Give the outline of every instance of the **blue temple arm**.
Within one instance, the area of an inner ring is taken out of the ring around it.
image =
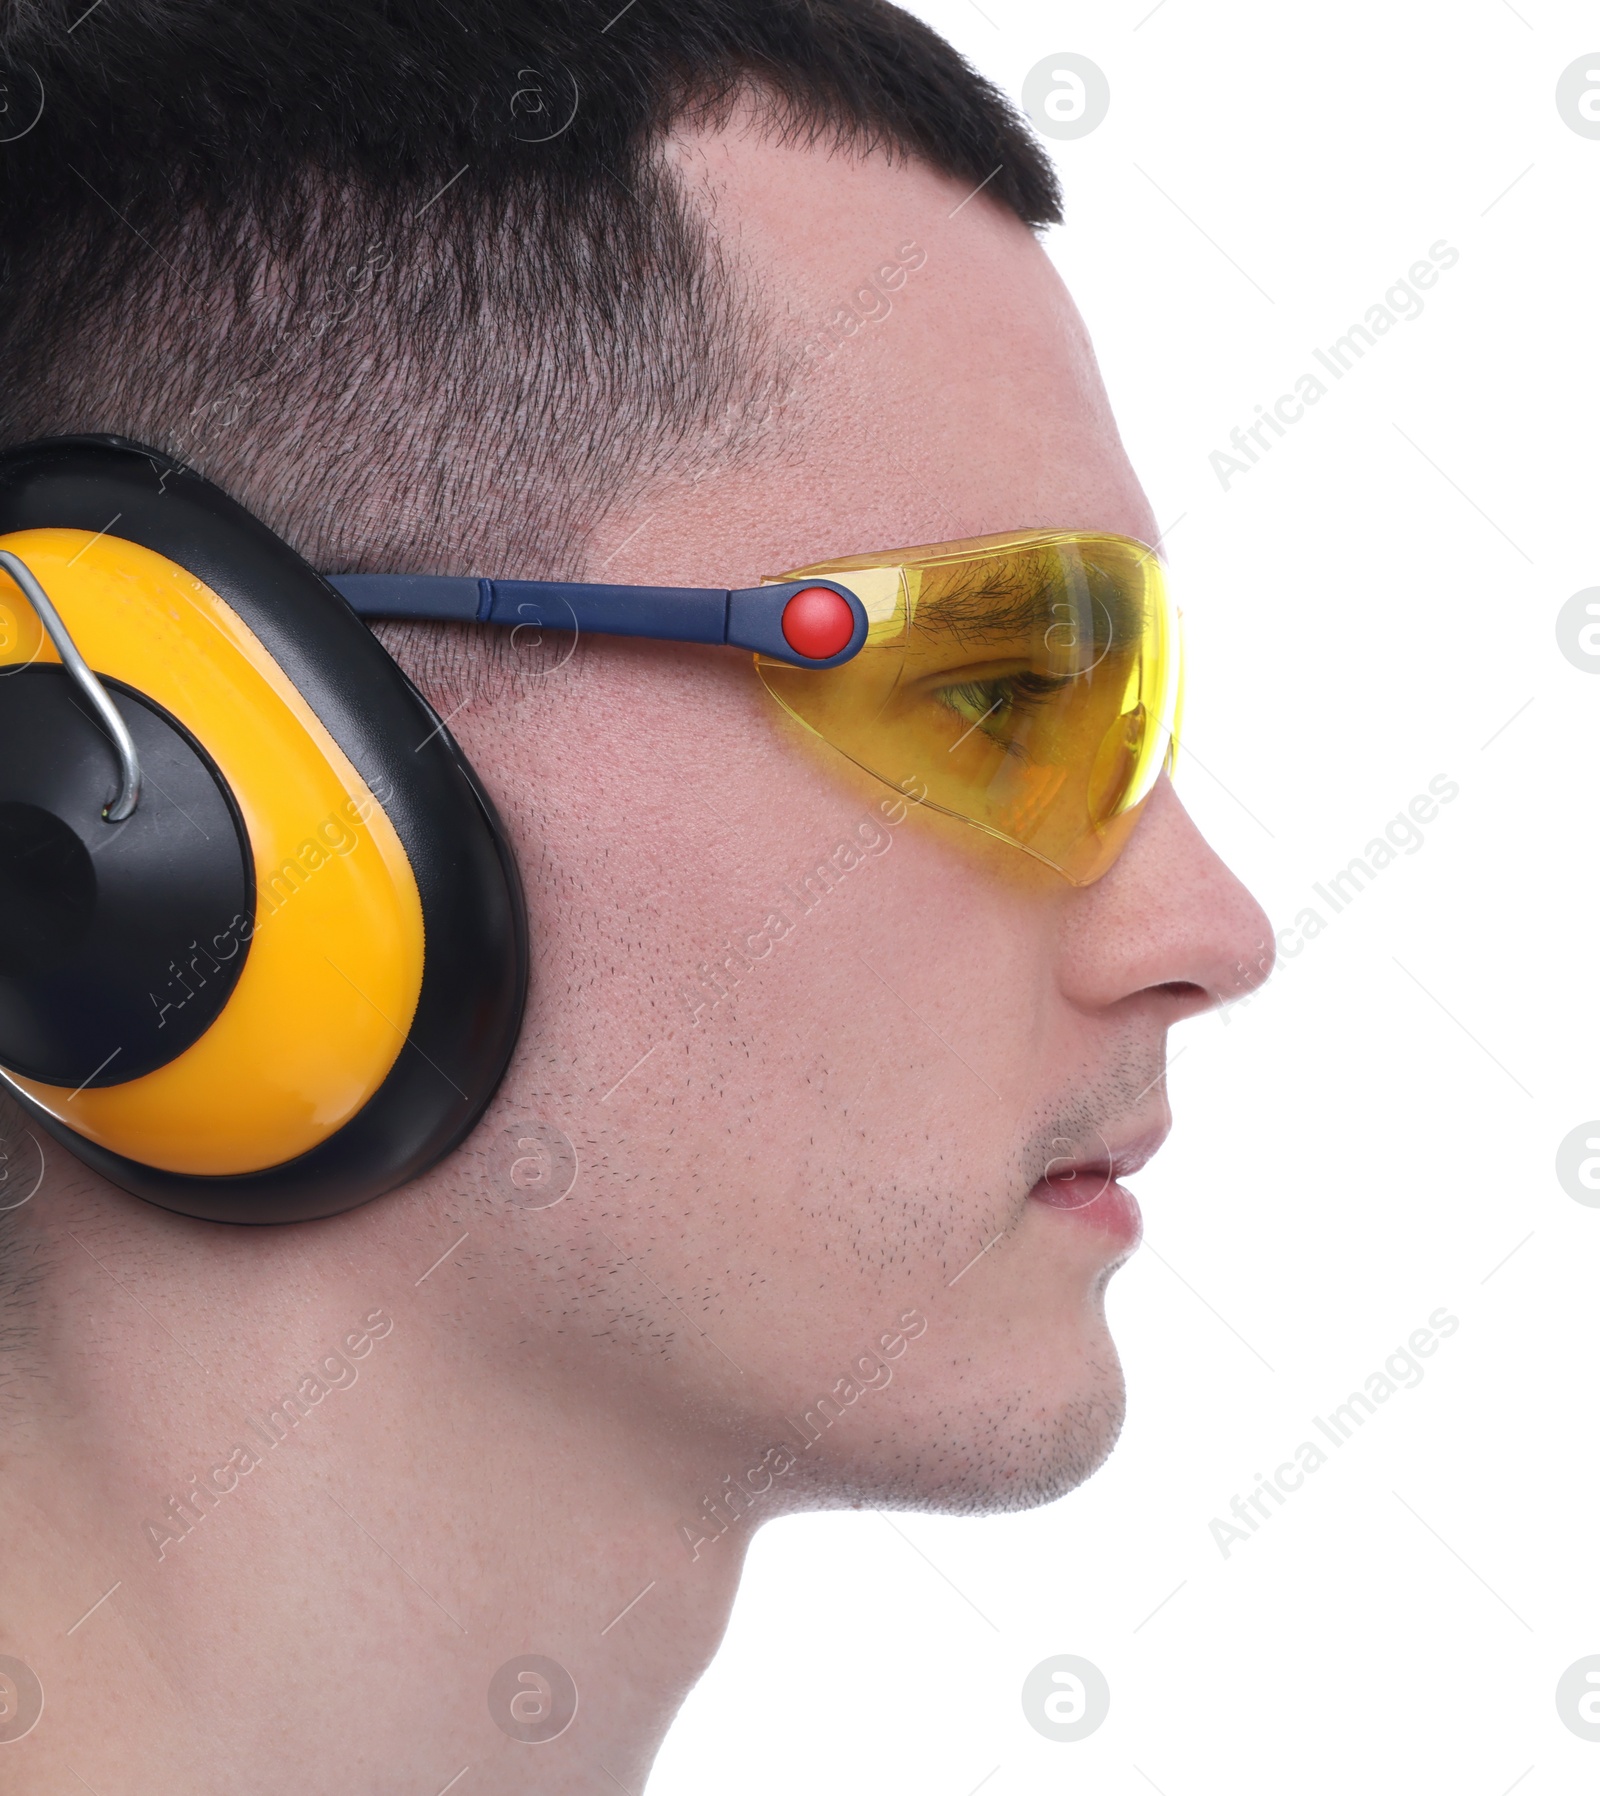
[[[483,623],[736,646],[797,666],[824,669],[852,659],[865,642],[868,618],[859,597],[848,587],[826,578],[792,581],[745,589],[667,588],[426,575],[338,574],[324,577],[361,617]],[[838,654],[816,660],[792,650],[782,632],[782,613],[797,592],[819,586],[838,592],[848,601],[857,620],[851,639]]]

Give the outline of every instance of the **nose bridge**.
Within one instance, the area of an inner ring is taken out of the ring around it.
[[[1259,987],[1271,973],[1276,951],[1271,925],[1262,907],[1204,839],[1163,774],[1155,786],[1124,852],[1107,874],[1068,908],[1062,933],[1058,971],[1064,993],[1078,1006],[1101,1009],[1155,988],[1186,988],[1180,1010],[1184,1016],[1208,1009]]]

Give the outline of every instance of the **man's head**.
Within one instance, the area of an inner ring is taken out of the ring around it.
[[[0,436],[111,430],[177,451],[261,514],[320,568],[737,586],[820,559],[1033,526],[1108,530],[1154,542],[1154,519],[1123,454],[1082,325],[1030,228],[1059,215],[1049,170],[1010,113],[942,44],[885,5],[524,6],[456,3],[418,24],[291,5],[104,8],[72,40],[35,26],[11,51],[42,83],[45,113],[8,151]],[[470,1142],[424,1180],[336,1222],[228,1240],[138,1206],[55,1161],[56,1208],[29,1206],[10,1225],[48,1272],[64,1219],[83,1213],[208,1295],[283,1272],[322,1292],[458,1248],[448,1313],[484,1415],[511,1419],[558,1387],[605,1434],[690,1480],[768,1462],[770,1506],[865,1499],[969,1509],[1043,1501],[1088,1474],[1115,1438],[1123,1395],[1100,1300],[1137,1227],[1108,1178],[1160,1137],[1165,1030],[1264,971],[1266,926],[1161,783],[1112,872],[1086,889],[957,821],[914,809],[788,723],[734,652],[597,639],[512,644],[463,627],[385,626],[381,634],[459,738],[506,818],[527,886],[536,947],[529,1020],[505,1084]]]

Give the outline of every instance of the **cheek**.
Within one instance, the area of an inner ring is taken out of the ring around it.
[[[573,1139],[600,1142],[608,1176],[658,1193],[660,1227],[673,1227],[719,1283],[742,1264],[764,1277],[835,1254],[842,1230],[873,1267],[885,1237],[906,1238],[932,1259],[1000,1200],[1041,989],[1037,895],[993,877],[978,833],[922,814],[907,816],[880,855],[834,855],[889,792],[838,756],[790,730],[746,666],[713,655],[613,654],[608,645],[546,711],[494,794],[512,816],[529,885],[540,970],[516,1079],[559,1092],[557,1122]]]

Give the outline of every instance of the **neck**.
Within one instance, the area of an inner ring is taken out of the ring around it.
[[[461,1772],[461,1795],[640,1791],[667,1723],[719,1643],[738,1577],[744,1532],[733,1530],[695,1560],[679,1529],[725,1469],[713,1443],[683,1440],[618,1397],[579,1383],[529,1318],[503,1332],[460,1327],[460,1265],[413,1266],[358,1214],[306,1230],[218,1230],[138,1213],[116,1197],[53,1222],[37,1342],[0,1458],[0,1511],[6,1518],[0,1652],[29,1664],[45,1688],[42,1721],[7,1757],[18,1796],[136,1788],[189,1796],[441,1791]],[[142,1227],[199,1231],[183,1255],[140,1255],[136,1235]],[[527,1741],[559,1719],[575,1686],[577,1715],[554,1740]],[[205,1269],[185,1285],[172,1268]]]

